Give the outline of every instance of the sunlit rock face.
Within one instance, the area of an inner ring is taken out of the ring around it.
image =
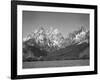
[[[23,41],[26,41],[30,39],[35,39],[36,43],[42,45],[46,45],[50,47],[61,47],[61,43],[63,42],[64,38],[60,32],[59,33],[58,29],[53,29],[52,27],[48,28],[41,27],[37,29],[31,34],[30,34],[23,39]]]
[[[75,32],[69,33],[69,35],[65,37],[67,38],[63,37],[63,36],[59,30],[57,29],[55,29],[51,27],[47,28],[49,27],[41,27],[39,28],[38,28],[29,34],[24,38],[23,39],[24,44],[26,41],[28,45],[33,46],[37,45],[41,47],[41,49],[45,49],[46,51],[50,51],[54,50],[52,51],[56,50],[67,47],[67,46],[75,44],[80,44],[84,42],[88,43],[89,41],[89,32],[86,28],[82,27],[81,28],[74,31]]]
[[[75,31],[69,34],[69,39],[74,43],[80,44],[84,42],[89,43],[89,31],[84,27],[80,27],[82,28],[78,29]]]
[[[88,30],[84,27],[80,27],[80,28],[75,30],[67,35],[65,36],[67,37],[63,37],[62,33],[57,29],[52,27],[40,27],[36,29],[31,32],[23,38],[23,61],[43,61],[47,60],[45,61],[56,60],[61,60],[78,59],[89,59],[89,33],[90,35],[89,30]]]

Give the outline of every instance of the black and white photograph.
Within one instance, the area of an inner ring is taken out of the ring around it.
[[[89,5],[68,4],[54,3],[38,2],[34,2],[28,1],[30,2],[24,1],[12,1],[11,11],[12,15],[11,20],[12,18],[12,23],[11,27],[12,35],[12,41],[11,64],[11,75],[12,79],[31,78],[48,77],[67,76],[78,75],[97,74],[97,41],[96,43],[97,37],[97,6]]]
[[[90,44],[89,40],[90,34],[89,36],[90,31],[89,26],[89,14],[71,13],[66,13],[52,12],[48,12],[30,11],[23,11],[23,16],[22,33],[23,59],[23,68],[34,68],[51,67],[55,67],[80,66],[84,66],[89,65],[89,60],[90,56],[89,55],[90,49],[89,44]]]

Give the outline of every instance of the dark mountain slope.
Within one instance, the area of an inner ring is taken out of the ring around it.
[[[61,49],[52,53],[48,53],[50,54],[46,57],[45,58],[44,60],[62,60],[75,59],[79,59],[85,56],[86,53],[87,55],[88,57],[86,58],[90,57],[88,55],[89,54],[88,49],[89,49],[89,45],[86,43],[82,43],[84,44],[76,45],[72,45],[67,47],[63,49]],[[84,54],[84,55],[83,56],[83,54]]]

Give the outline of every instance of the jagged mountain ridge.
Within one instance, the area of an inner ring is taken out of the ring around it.
[[[80,29],[76,30],[73,32],[69,34],[69,37],[72,42],[72,43],[76,43],[80,44],[84,42],[89,43],[89,30],[88,30],[84,27],[82,26]]]
[[[44,49],[48,51],[53,51],[51,50],[55,51],[53,50],[58,50],[62,48],[66,48],[64,47],[71,45],[78,43],[76,44],[80,44],[84,42],[88,43],[89,41],[89,31],[87,30],[83,27],[82,27],[79,29],[71,33],[69,33],[69,34],[65,39],[63,36],[60,32],[60,31],[57,30],[59,29],[53,29],[52,27],[48,28],[48,29],[44,27],[41,27],[37,29],[33,32],[27,36],[23,39],[23,43],[28,42],[29,45],[32,46],[36,45],[36,44],[42,48],[40,49]]]
[[[60,32],[56,29],[53,29],[52,27],[48,29],[42,27],[38,29],[36,29],[31,35],[30,33],[27,37],[26,35],[26,38],[23,39],[23,42],[26,42],[32,40],[41,47],[45,47],[45,46],[50,48],[54,47],[52,48],[56,47],[58,50],[62,45],[62,41],[63,43],[64,38]],[[29,44],[32,45],[32,44],[33,43]]]
[[[51,27],[47,29],[43,27],[41,27],[35,30],[23,39],[23,59],[25,59],[26,60],[32,58],[30,59],[34,61],[35,59],[36,61],[39,60],[54,60],[58,59],[56,60],[60,59],[58,60],[62,59],[60,60],[65,59],[76,59],[77,58],[79,57],[76,56],[77,57],[75,58],[75,56],[76,55],[81,55],[80,54],[80,53],[89,47],[89,31],[87,30],[83,27],[82,27],[79,29],[78,29],[71,33],[69,33],[69,34],[65,39],[63,36],[57,29],[54,29]],[[88,54],[90,53],[86,51],[88,50],[84,51]],[[83,54],[82,56],[84,56]]]

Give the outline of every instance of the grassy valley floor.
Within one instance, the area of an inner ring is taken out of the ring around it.
[[[74,66],[88,66],[89,64],[89,59],[86,59],[82,60],[64,60],[60,61],[62,60],[58,61],[41,61],[27,62],[23,62],[23,67],[24,69],[29,68],[41,68],[54,67],[67,67],[71,66],[69,67]]]

